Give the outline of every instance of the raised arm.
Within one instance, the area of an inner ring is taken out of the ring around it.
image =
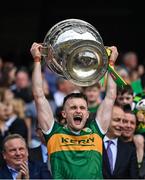
[[[106,91],[106,95],[104,99],[100,105],[97,112],[96,117],[97,122],[98,120],[100,127],[101,125],[101,129],[105,132],[107,132],[110,123],[112,112],[113,107],[116,97],[116,84],[112,78],[110,74],[108,74],[107,87]],[[112,65],[114,64],[118,56],[118,52],[116,47],[113,46],[108,48],[111,49],[112,53],[111,52],[110,60]]]
[[[45,96],[43,91],[43,87],[42,82],[43,82],[41,68],[41,56],[40,49],[42,46],[42,45],[37,43],[33,43],[30,51],[33,57],[34,61],[34,66],[32,74],[32,89],[36,106],[38,117],[38,123],[39,123],[41,128],[46,132],[50,129],[54,121],[53,113],[50,106],[48,101]]]

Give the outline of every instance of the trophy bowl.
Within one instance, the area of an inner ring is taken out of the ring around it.
[[[102,78],[106,72],[108,67],[108,55],[105,47],[104,46],[103,41],[98,31],[92,25],[85,21],[78,19],[66,19],[54,25],[47,33],[44,39],[43,44],[44,48],[42,48],[42,56],[44,59],[48,68],[55,73],[60,76],[71,81],[73,83],[79,86],[89,86],[94,84]]]

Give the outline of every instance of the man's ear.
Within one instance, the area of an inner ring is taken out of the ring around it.
[[[61,113],[63,118],[65,119],[66,118],[66,114],[64,110],[62,110]]]
[[[5,161],[6,158],[5,153],[6,152],[2,151],[3,158]]]
[[[88,114],[87,119],[89,118],[90,112],[88,110]]]

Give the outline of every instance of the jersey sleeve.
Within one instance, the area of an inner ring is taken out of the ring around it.
[[[52,131],[47,132],[43,132],[44,137],[46,142],[49,140],[52,135],[58,133],[56,132],[60,132],[58,131],[63,128],[63,126],[59,124],[59,123],[55,121],[53,126],[51,130]]]
[[[97,122],[95,121],[97,120],[93,120],[89,122],[88,125],[89,128],[92,129],[93,132],[96,133],[102,138],[105,136],[105,132],[104,134],[103,130],[101,130]]]

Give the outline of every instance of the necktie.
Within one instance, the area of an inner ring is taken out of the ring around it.
[[[9,168],[9,170],[14,180],[16,180],[17,174],[18,176],[18,171],[14,170],[16,169]]]
[[[106,150],[108,155],[110,167],[111,173],[113,173],[113,156],[112,151],[110,147],[111,143],[112,144],[114,143],[110,140],[106,141],[108,142],[107,149]]]

